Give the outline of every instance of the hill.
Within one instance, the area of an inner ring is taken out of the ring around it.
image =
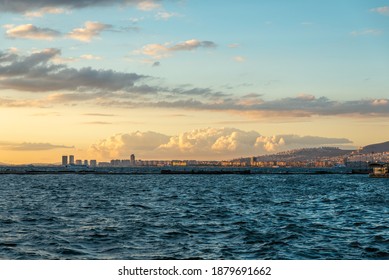
[[[330,147],[322,147],[318,148],[306,148],[294,150],[278,153],[277,154],[260,156],[256,157],[256,161],[283,161],[287,162],[296,161],[306,161],[337,157],[341,157],[349,155],[353,151],[349,150],[343,150],[338,148]]]
[[[366,146],[359,150],[359,152],[364,154],[371,153],[376,153],[389,152],[389,141],[385,142],[376,144],[373,144]]]

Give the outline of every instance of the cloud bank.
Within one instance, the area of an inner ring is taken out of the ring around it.
[[[7,150],[18,151],[41,151],[57,149],[70,149],[74,148],[74,146],[56,145],[48,143],[27,143],[29,142],[23,143],[22,143],[0,142],[0,148],[6,148]]]
[[[106,90],[111,91],[126,90],[134,86],[135,83],[146,77],[132,73],[123,73],[110,70],[96,70],[89,67],[80,69],[70,68],[62,64],[53,64],[52,60],[60,55],[60,50],[56,49],[47,49],[42,51],[34,53],[28,56],[21,56],[11,53],[0,53],[0,89],[12,89],[21,91],[34,92],[65,91],[90,90]]]
[[[181,133],[180,135],[170,136],[154,132],[136,132],[124,134],[118,134],[106,139],[102,140],[91,146],[89,151],[94,155],[107,160],[114,158],[128,158],[133,152],[144,159],[218,159],[230,159],[235,157],[248,156],[271,153],[304,147],[314,147],[326,145],[341,145],[353,143],[349,140],[344,138],[330,138],[310,136],[284,135],[272,136],[270,137],[261,135],[255,131],[245,131],[234,128],[204,128]]]
[[[150,10],[158,7],[157,1],[133,0],[32,0],[11,0],[13,1],[5,0],[0,0],[0,12],[27,13],[36,10],[42,11],[42,9],[64,8],[69,9],[77,9],[91,7],[101,6],[124,5],[139,5],[139,8],[145,10]]]
[[[236,96],[209,88],[193,87],[189,85],[176,86],[162,86],[158,79],[140,74],[97,69],[89,67],[78,69],[69,67],[65,64],[57,64],[53,62],[62,61],[60,49],[47,49],[23,55],[11,50],[0,52],[0,90],[9,89],[26,92],[45,92],[49,94],[43,99],[26,99],[20,100],[9,97],[0,99],[0,107],[29,107],[52,106],[58,103],[80,104],[85,101],[97,106],[115,108],[162,108],[183,110],[224,112],[244,115],[254,119],[271,118],[275,119],[286,118],[304,118],[316,116],[342,116],[385,117],[389,116],[389,98],[371,98],[341,101],[333,100],[326,97],[318,97],[307,94],[302,94],[292,97],[269,100],[258,94],[249,94],[241,96]],[[179,44],[174,48],[178,50],[191,49],[194,44]],[[97,57],[85,56],[90,59]]]

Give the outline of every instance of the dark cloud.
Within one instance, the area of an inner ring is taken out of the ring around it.
[[[39,9],[50,7],[56,7],[72,9],[100,6],[125,5],[123,4],[137,4],[143,1],[139,0],[0,0],[0,12],[4,12],[23,13]]]
[[[175,88],[171,90],[171,92],[179,95],[198,96],[206,96],[221,97],[226,96],[228,95],[221,92],[216,92],[210,88],[203,88],[195,87],[193,88]]]
[[[245,99],[233,98],[225,98],[217,102],[210,102],[206,100],[198,100],[195,98],[189,98],[187,99],[151,101],[146,101],[137,100],[129,101],[107,100],[101,102],[100,105],[105,106],[135,108],[140,108],[144,107],[155,108],[172,108],[194,110],[224,111],[248,114],[255,118],[271,118],[276,119],[282,117],[301,117],[324,116],[365,116],[370,117],[389,116],[389,99],[375,99],[338,102],[340,101],[331,101],[326,98],[318,98],[323,101],[317,101],[312,104],[305,102],[297,102],[293,98],[289,98],[290,104],[284,99],[269,101],[262,101],[262,103],[253,105],[245,104]]]
[[[48,49],[25,57],[16,55],[11,56],[4,53],[0,54],[0,79],[0,88],[5,88],[33,92],[41,92],[65,90],[72,90],[72,91],[85,89],[103,91],[101,90],[111,91],[128,90],[134,87],[135,83],[147,77],[138,74],[118,72],[111,70],[96,70],[89,67],[80,69],[70,68],[62,64],[54,64],[49,62],[61,53],[59,49]]]
[[[118,72],[111,70],[97,70],[89,67],[79,69],[71,68],[63,64],[55,64],[51,61],[60,56],[61,52],[57,49],[48,49],[26,56],[22,56],[11,51],[0,52],[0,89],[11,89],[29,92],[44,92],[61,91],[58,93],[52,94],[41,100],[15,100],[7,98],[0,99],[0,107],[46,107],[51,104],[60,103],[76,104],[87,101],[102,106],[133,108],[172,108],[194,110],[225,111],[251,115],[256,118],[272,118],[326,116],[389,116],[389,99],[367,99],[342,101],[332,100],[326,97],[317,97],[305,94],[294,97],[290,97],[272,100],[265,100],[264,96],[253,93],[240,96],[234,96],[208,88],[194,87],[190,85],[183,85],[176,87],[170,87],[154,83],[158,79],[133,73]]]

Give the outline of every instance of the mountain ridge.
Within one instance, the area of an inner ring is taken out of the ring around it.
[[[364,148],[359,149],[358,152],[363,153],[376,153],[389,152],[389,141],[384,142],[375,144],[371,144],[363,147]]]

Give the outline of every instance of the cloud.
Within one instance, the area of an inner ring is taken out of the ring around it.
[[[278,119],[320,116],[353,116],[376,117],[389,116],[389,98],[338,101],[323,97],[318,97],[308,94],[302,94],[292,97],[266,100],[263,96],[256,94],[248,94],[241,96],[236,96],[209,88],[194,87],[190,85],[171,87],[161,85],[159,80],[149,76],[145,76],[134,73],[117,72],[112,70],[97,70],[90,67],[78,69],[72,68],[64,64],[55,64],[62,52],[57,49],[46,49],[24,56],[12,50],[0,52],[0,89],[10,89],[27,92],[50,92],[45,98],[34,100],[4,98],[0,100],[0,106],[5,107],[45,107],[60,103],[75,104],[86,102],[99,106],[115,108],[164,108],[186,110],[223,112],[243,115],[256,119]]]
[[[28,39],[43,40],[52,40],[61,37],[65,37],[84,42],[89,42],[100,35],[104,31],[110,31],[119,32],[131,30],[139,30],[135,27],[122,28],[118,30],[114,30],[112,25],[96,22],[86,21],[83,28],[75,28],[70,32],[66,34],[62,34],[61,32],[48,28],[42,28],[35,26],[32,24],[26,24],[17,26],[11,25],[5,25],[2,27],[6,29],[6,36],[13,39],[18,38]],[[89,55],[85,55],[83,58],[89,59],[93,56]]]
[[[257,139],[256,145],[263,145],[264,149],[268,152],[275,152],[287,150],[291,150],[300,148],[315,147],[326,146],[341,145],[350,144],[353,142],[348,139],[344,138],[330,138],[314,136],[309,136],[287,135],[276,135],[278,136],[265,137],[267,136],[262,136]]]
[[[240,62],[241,63],[246,61],[246,58],[242,56],[236,56],[233,58],[236,62]]]
[[[323,137],[290,135],[268,136],[263,136],[255,131],[245,131],[234,128],[203,128],[185,132],[173,136],[169,136],[154,132],[136,132],[125,134],[118,134],[107,139],[101,141],[91,146],[90,152],[99,157],[105,159],[120,158],[128,158],[130,154],[134,153],[141,157],[148,159],[215,159],[213,158],[227,159],[244,156],[250,156],[288,150],[288,149],[298,147],[313,147],[331,144],[347,144],[352,142],[347,139],[327,138]]]
[[[1,148],[5,148],[9,150],[18,151],[41,151],[45,150],[62,149],[73,149],[74,147],[75,146],[56,145],[48,143],[27,143],[29,142],[23,143],[22,143],[0,142],[0,146]]]
[[[85,122],[82,124],[91,125],[110,125],[113,123],[109,122],[95,121],[91,122]]]
[[[90,54],[87,54],[79,56],[83,59],[90,60],[99,60],[103,59],[99,56],[97,56]]]
[[[118,116],[114,114],[110,114],[94,113],[84,113],[86,114],[82,114],[86,116],[90,116],[105,117],[109,117]]]
[[[354,36],[378,36],[382,34],[383,32],[382,30],[374,29],[363,29],[365,30],[355,31],[351,32],[351,35]]]
[[[89,7],[105,6],[120,5],[139,5],[145,9],[150,9],[157,4],[158,6],[157,1],[131,0],[55,0],[57,1],[49,0],[11,0],[13,1],[5,0],[0,0],[0,12],[26,13],[30,13],[35,11],[39,12],[45,9],[53,9],[57,8],[72,9],[77,9]]]
[[[157,9],[161,7],[161,5],[153,1],[148,0],[146,1],[141,1],[137,6],[138,9],[144,11],[149,11]]]
[[[157,13],[155,17],[158,20],[168,20],[174,17],[179,17],[180,15],[176,13],[164,11],[161,11]]]
[[[228,47],[231,48],[236,48],[240,47],[240,44],[236,43],[231,43],[233,44],[229,44]]]
[[[98,22],[93,22],[89,21],[84,24],[84,28],[77,28],[68,33],[67,36],[73,39],[78,40],[84,42],[89,42],[94,38],[98,36],[104,31],[108,30],[112,28],[112,25],[105,24]]]
[[[149,108],[173,108],[199,111],[203,110],[233,113],[244,115],[256,119],[269,119],[302,118],[306,118],[316,116],[353,116],[376,117],[389,116],[389,99],[370,99],[343,101],[339,101],[331,100],[325,97],[317,98],[313,96],[305,96],[291,97],[273,100],[265,100],[259,97],[236,97],[234,98],[226,96],[216,97],[217,92],[209,96],[205,96],[200,99],[198,95],[186,98],[182,96],[177,99],[172,98],[168,99],[167,96],[163,100],[144,101],[137,102],[136,100],[119,102],[111,101],[99,105],[106,106],[136,108],[148,107]]]
[[[61,52],[57,49],[47,49],[42,51],[36,52],[28,56],[23,56],[8,52],[4,53],[0,52],[0,89],[12,89],[21,91],[36,92],[44,92],[65,90],[76,91],[84,90],[99,91],[109,91],[114,92],[122,90],[128,90],[134,87],[135,83],[147,77],[132,73],[117,72],[112,70],[96,70],[89,67],[80,69],[70,68],[62,64],[53,64],[52,60],[59,56]]]
[[[374,8],[370,10],[370,11],[378,13],[382,15],[384,15],[389,16],[389,6],[384,6],[382,7]]]
[[[39,100],[16,100],[4,98],[0,98],[0,107],[9,108],[28,107],[44,107],[44,103],[43,103]]]
[[[16,26],[8,25],[4,27],[8,30],[6,30],[6,36],[10,38],[21,38],[25,39],[46,40],[52,40],[57,37],[61,36],[61,33],[55,30],[47,28],[41,28],[37,27],[32,24],[25,24],[23,25]]]
[[[196,39],[192,39],[173,45],[169,43],[161,44],[149,44],[143,47],[141,50],[137,51],[137,53],[141,53],[145,55],[150,56],[156,59],[158,59],[169,56],[174,52],[181,51],[191,51],[199,48],[203,48],[207,49],[214,48],[218,45],[211,41],[200,41]]]
[[[43,7],[43,8],[33,11],[25,12],[25,16],[30,18],[37,17],[42,17],[46,14],[61,14],[66,12],[66,9],[61,8],[49,7]]]
[[[133,153],[147,153],[152,154],[155,149],[160,145],[167,142],[169,140],[169,136],[165,135],[155,132],[142,132],[138,131],[134,132],[125,134],[117,134],[107,139],[102,140],[95,144],[90,147],[89,152],[97,155],[104,159],[123,158],[128,158]]]

